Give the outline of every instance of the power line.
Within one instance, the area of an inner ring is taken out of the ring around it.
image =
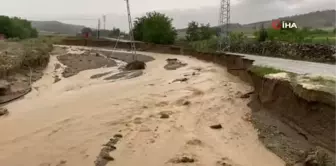
[[[103,29],[106,30],[106,15],[103,15]]]
[[[230,23],[230,0],[220,0],[219,19],[218,26],[221,28],[218,41],[218,46],[217,51],[223,51],[223,49],[228,50],[230,46],[230,36],[229,38],[230,31],[229,27]]]
[[[133,60],[136,60],[136,49],[134,40],[133,31],[132,20],[130,10],[129,0],[125,0],[126,2],[127,10],[128,18],[129,28],[129,32],[131,47],[131,51],[133,54]]]
[[[99,40],[100,34],[100,28],[101,24],[100,19],[98,19],[98,23],[97,32],[97,37]]]

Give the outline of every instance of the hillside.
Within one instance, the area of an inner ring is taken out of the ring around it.
[[[326,28],[335,27],[336,23],[336,10],[325,10],[323,11],[317,11],[304,14],[297,15],[278,18],[273,18],[276,19],[291,20],[295,22],[296,22],[299,27],[306,27],[323,29]],[[243,32],[248,33],[252,33],[263,24],[264,24],[265,27],[271,27],[271,24],[272,20],[266,20],[268,21],[264,21],[246,24],[236,24],[238,23],[231,24],[230,28],[233,31]],[[180,36],[184,34],[185,34],[186,28],[182,29],[179,29],[178,32]]]
[[[46,34],[51,33],[57,33],[61,34],[74,35],[79,32],[80,32],[83,27],[84,29],[84,26],[79,25],[67,24],[56,21],[32,21],[32,26],[42,33]]]
[[[336,24],[336,20],[335,22],[336,16],[336,10],[327,10],[323,11],[317,11],[304,14],[297,15],[279,18],[279,19],[286,20],[291,20],[295,22],[300,27],[319,28],[325,28],[334,27]],[[258,22],[256,23],[246,24],[242,26],[242,30],[246,30],[253,29],[260,27],[263,23],[265,27],[271,27],[271,20],[267,20],[267,21]]]

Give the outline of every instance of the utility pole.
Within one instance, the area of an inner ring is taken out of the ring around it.
[[[98,40],[100,36],[100,28],[101,24],[100,26],[101,23],[99,18],[98,21],[98,25],[97,32],[97,36]]]
[[[130,10],[129,0],[124,0],[126,1],[127,9],[128,16],[129,28],[129,33],[131,45],[131,51],[133,54],[133,60],[136,60],[136,49],[134,40],[133,31],[132,20]]]
[[[103,15],[103,29],[106,30],[106,15]]]
[[[220,52],[224,50],[222,49],[228,50],[230,46],[230,31],[229,27],[230,23],[230,0],[220,0],[219,19],[218,25],[220,28],[220,32],[218,42],[217,52],[218,51]]]

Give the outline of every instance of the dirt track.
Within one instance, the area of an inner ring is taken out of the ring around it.
[[[236,78],[227,73],[224,69],[213,64],[202,62],[195,59],[181,56],[146,53],[156,59],[151,62],[147,63],[147,68],[142,76],[131,79],[112,81],[103,78],[91,79],[92,75],[111,71],[115,73],[117,67],[95,69],[83,71],[74,76],[67,78],[62,78],[60,82],[54,83],[54,75],[60,75],[62,70],[54,71],[54,65],[58,63],[56,57],[52,57],[50,64],[43,78],[34,84],[34,91],[21,100],[6,106],[11,112],[10,116],[0,120],[0,126],[5,126],[0,129],[0,165],[19,166],[45,166],[50,165],[67,166],[92,166],[103,148],[102,144],[109,144],[109,147],[116,147],[109,155],[115,159],[106,164],[112,166],[166,166],[177,165],[181,162],[192,162],[188,165],[203,166],[219,166],[225,163],[235,166],[283,166],[284,162],[265,148],[258,140],[257,132],[246,118],[251,110],[247,106],[248,99],[241,99],[238,94],[247,93],[252,89]],[[165,70],[166,58],[177,58],[189,65],[175,70]],[[210,125],[222,124],[222,129],[211,129]],[[123,137],[113,142],[115,134],[121,134]],[[185,81],[173,81],[179,79]]]

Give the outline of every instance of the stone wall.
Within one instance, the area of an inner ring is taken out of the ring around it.
[[[287,43],[283,42],[267,41],[268,42],[259,43],[255,42],[255,43],[251,42],[232,44],[230,48],[230,52],[234,52],[243,53],[253,54],[265,56],[285,58],[292,59],[310,61],[318,62],[336,64],[336,59],[335,55],[336,52],[334,47],[329,45],[313,44],[305,44]]]

